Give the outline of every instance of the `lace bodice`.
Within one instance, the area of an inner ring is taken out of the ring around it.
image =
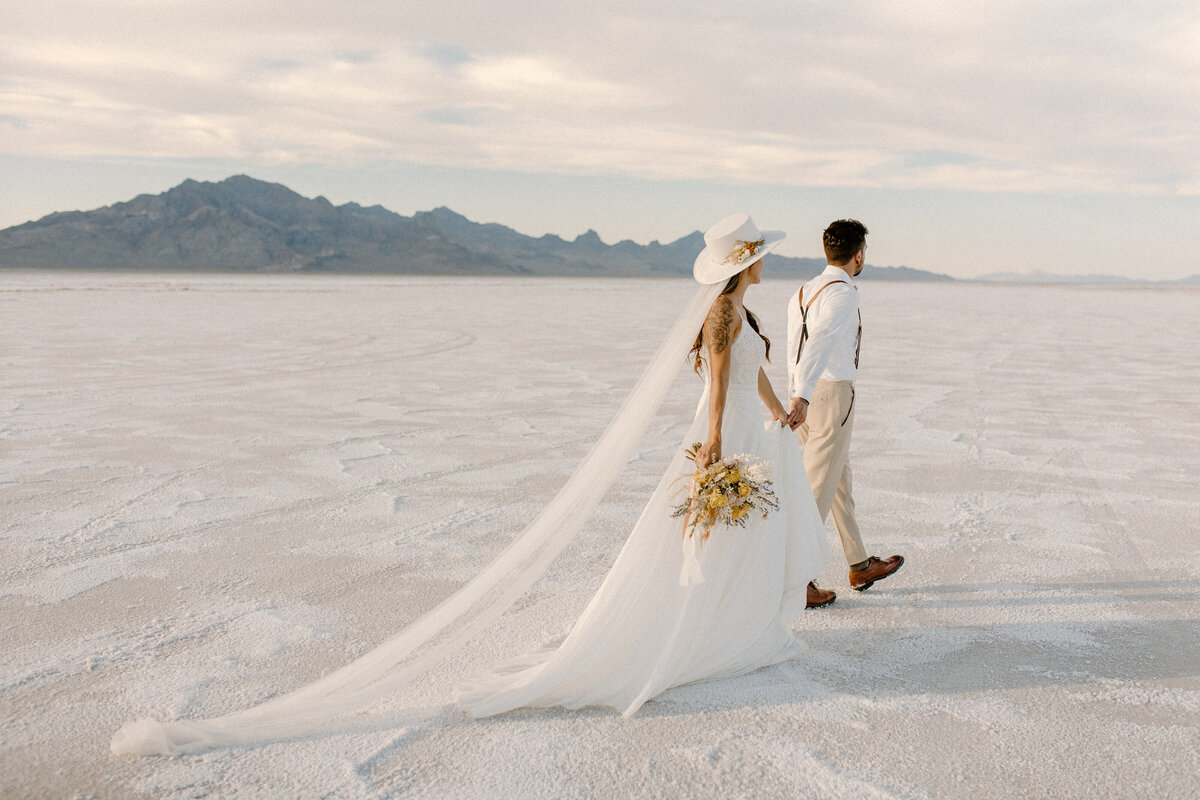
[[[728,388],[729,395],[737,394],[757,396],[758,374],[765,361],[765,342],[754,330],[743,314],[741,330],[731,344],[730,355],[730,376]],[[706,375],[705,388],[705,397],[711,387],[711,376]]]
[[[743,314],[741,328],[731,347],[729,391],[746,391],[757,394],[758,374],[765,361],[765,344],[762,338],[757,334]]]

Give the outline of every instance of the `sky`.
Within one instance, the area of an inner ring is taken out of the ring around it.
[[[445,205],[477,221],[502,223],[530,235],[553,233],[569,239],[594,228],[605,241],[670,242],[738,210],[788,234],[784,255],[820,256],[820,231],[834,218],[857,217],[870,228],[870,263],[926,269],[966,278],[1011,270],[1177,280],[1200,271],[1200,4],[1188,2],[839,0],[835,2],[591,2],[216,0],[43,0],[0,7],[0,229],[62,210],[89,209],[168,189],[187,178],[212,181],[243,173],[338,203],[380,204],[403,215]]]

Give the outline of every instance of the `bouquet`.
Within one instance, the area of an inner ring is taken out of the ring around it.
[[[750,512],[757,511],[765,519],[771,509],[778,509],[778,503],[769,478],[770,466],[766,461],[742,454],[717,460],[704,469],[697,468],[691,475],[682,475],[679,480],[691,479],[687,497],[675,506],[671,517],[685,517],[684,536],[695,536],[699,527],[700,542],[706,540],[715,524],[744,527]],[[688,459],[694,462],[702,443],[697,442],[685,451]]]

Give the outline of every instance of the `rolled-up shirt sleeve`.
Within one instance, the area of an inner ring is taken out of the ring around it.
[[[799,362],[789,372],[789,390],[791,396],[810,400],[816,384],[824,372],[837,347],[845,347],[848,341],[852,355],[858,328],[858,299],[855,290],[845,283],[828,285],[809,311],[807,325],[808,335]]]

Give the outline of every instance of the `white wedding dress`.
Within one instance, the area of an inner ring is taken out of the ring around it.
[[[456,703],[474,717],[493,716],[519,707],[611,707],[628,716],[664,690],[687,683],[742,674],[796,657],[804,649],[789,627],[806,606],[806,588],[831,554],[804,469],[803,454],[792,431],[774,421],[766,422],[756,387],[766,345],[745,320],[731,346],[729,387],[722,426],[722,455],[748,454],[770,462],[779,508],[764,519],[752,512],[744,528],[717,526],[695,553],[703,576],[698,583],[680,579],[686,562],[682,519],[670,517],[681,485],[676,478],[695,469],[679,449],[600,588],[562,644],[532,652],[497,667],[479,680],[458,687]],[[709,396],[707,385],[683,445],[707,439]]]

